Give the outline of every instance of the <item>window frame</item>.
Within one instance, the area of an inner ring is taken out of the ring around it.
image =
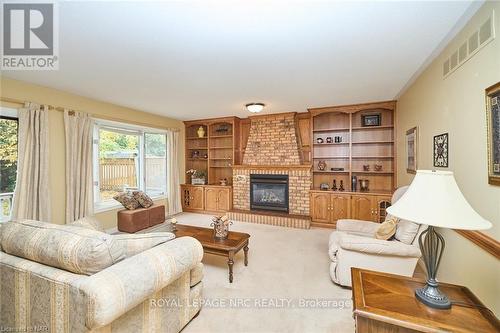
[[[16,140],[17,150],[19,154],[19,119],[17,109],[12,108],[8,107],[0,106],[0,119],[11,120],[17,123]],[[7,193],[12,193],[12,197],[10,199],[10,210],[6,220],[3,215],[3,211],[0,215],[0,223],[2,223],[10,220],[12,212],[13,197],[15,190],[12,192],[3,192],[0,194]],[[0,209],[4,210],[3,209],[3,204],[0,199]],[[16,176],[16,185],[17,183],[17,174]],[[17,156],[17,162],[19,156]]]
[[[94,119],[93,134],[93,176],[94,214],[123,207],[122,205],[113,199],[101,200],[100,196],[99,157],[99,133],[101,129],[105,129],[114,132],[130,135],[137,135],[139,139],[138,146],[139,154],[138,152],[139,162],[137,180],[139,190],[145,191],[146,183],[146,174],[145,161],[146,159],[145,134],[161,134],[165,136],[165,150],[168,150],[167,137],[167,131],[159,129],[100,119]],[[151,196],[152,200],[159,200],[167,198],[166,190],[162,194]],[[165,188],[167,190],[168,174],[166,171],[165,176]],[[167,152],[165,158],[167,158]]]

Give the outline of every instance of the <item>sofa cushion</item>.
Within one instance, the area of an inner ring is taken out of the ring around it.
[[[110,266],[124,258],[124,252],[122,247],[114,245],[112,236],[95,230],[69,225],[59,225],[30,220],[5,223],[2,228],[1,243],[3,252],[47,265],[63,269],[74,273],[90,275],[98,272]]]
[[[399,219],[399,220],[396,227],[396,232],[394,236],[395,239],[398,240],[403,243],[408,245],[412,244],[418,232],[419,228],[420,225],[416,223],[405,220]]]
[[[75,226],[81,227],[93,230],[104,232],[104,230],[100,222],[93,216],[87,216],[70,223],[70,225]]]
[[[114,242],[114,246],[119,246],[123,248],[126,258],[130,257],[161,244],[171,240],[175,238],[175,234],[168,232],[151,232],[153,233],[135,234],[120,234],[112,235]]]
[[[128,192],[123,192],[114,196],[113,199],[114,199],[121,203],[125,208],[129,210],[133,210],[138,208],[140,207],[140,203],[135,199],[132,193]]]
[[[147,208],[151,207],[154,203],[153,201],[145,192],[141,191],[133,191],[132,194],[135,200],[137,200],[139,203],[143,208]]]

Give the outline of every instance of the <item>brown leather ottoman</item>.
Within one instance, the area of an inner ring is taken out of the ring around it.
[[[153,226],[164,222],[165,220],[165,206],[163,205],[157,205],[155,204],[147,209],[149,209],[149,226]]]
[[[123,232],[134,233],[138,231],[149,227],[150,225],[149,218],[150,220],[150,214],[149,209],[141,208],[133,210],[120,210],[118,213],[118,220],[117,227],[118,225],[118,230]]]

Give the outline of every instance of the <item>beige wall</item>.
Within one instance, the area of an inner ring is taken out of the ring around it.
[[[0,88],[0,97],[4,97],[73,109],[88,112],[96,116],[116,118],[124,122],[148,124],[155,126],[178,128],[183,132],[185,127],[181,121],[160,116],[87,98],[58,90],[2,77]],[[52,222],[60,224],[65,223],[65,143],[63,113],[56,110],[50,110],[49,117],[50,124],[49,131],[50,148],[49,146],[50,182],[52,213]],[[106,228],[116,227],[116,210],[111,210],[96,215],[103,223]],[[179,176],[182,183],[184,179],[184,143],[182,139],[179,158],[180,164],[180,172]],[[2,105],[20,107],[8,103]]]
[[[484,90],[500,80],[500,37],[498,36],[447,78],[442,79],[442,63],[461,43],[467,37],[484,22],[494,8],[497,14],[495,31],[500,34],[500,2],[489,2],[483,6],[456,37],[437,58],[399,98],[397,123],[398,133],[398,184],[402,185],[410,183],[413,177],[405,171],[405,131],[415,126],[419,126],[418,169],[433,169],[433,135],[449,132],[450,145],[449,158],[449,170],[454,171],[458,184],[469,202],[481,215],[493,223],[493,228],[484,232],[496,239],[500,239],[500,187],[487,184],[487,154],[485,101]],[[446,241],[446,247],[438,277],[443,281],[462,284],[468,287],[499,316],[500,312],[500,266],[498,260],[452,230],[442,230]]]

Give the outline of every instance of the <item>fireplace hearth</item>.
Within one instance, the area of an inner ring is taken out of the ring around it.
[[[251,210],[263,210],[284,212],[288,213],[289,209],[289,196],[288,175],[274,174],[250,174],[250,206]]]

